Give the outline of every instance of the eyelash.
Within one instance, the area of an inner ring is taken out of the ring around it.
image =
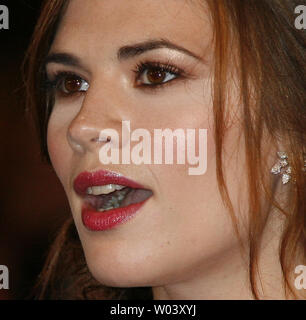
[[[176,77],[166,82],[158,84],[142,84],[136,86],[139,87],[146,89],[153,90],[164,88],[169,85],[171,84],[172,85],[175,79],[176,80],[181,79],[186,77],[186,75],[184,71],[176,66],[169,63],[163,64],[165,63],[158,62],[144,61],[137,64],[135,70],[131,70],[136,74],[136,82],[139,81],[140,77],[143,75],[146,70],[158,70],[158,71],[170,73]]]
[[[176,77],[168,81],[158,84],[136,84],[135,87],[153,91],[155,90],[164,88],[169,85],[172,85],[175,80],[186,78],[185,72],[181,69],[171,64],[167,63],[166,64],[159,62],[144,61],[137,64],[135,69],[132,70],[136,75],[135,83],[137,83],[146,70],[155,70],[170,73]],[[77,94],[81,94],[87,91],[80,91],[71,93],[67,93],[60,89],[60,86],[65,79],[69,76],[79,80],[88,82],[80,76],[72,72],[64,71],[59,71],[54,74],[52,80],[47,76],[44,82],[44,87],[47,91],[52,91],[59,94],[64,97],[73,96]]]

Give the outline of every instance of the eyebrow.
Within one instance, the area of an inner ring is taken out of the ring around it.
[[[142,54],[149,51],[158,49],[162,48],[166,48],[176,50],[184,53],[200,61],[204,59],[194,53],[185,48],[175,44],[169,40],[163,39],[159,39],[157,40],[149,40],[135,44],[131,45],[127,45],[120,48],[117,53],[117,57],[119,61],[126,60]],[[86,70],[86,69],[82,64],[79,58],[72,54],[68,53],[58,53],[50,53],[46,58],[44,62],[45,67],[50,63],[57,63],[69,66],[77,67]]]
[[[81,69],[86,69],[82,64],[79,58],[72,54],[66,53],[52,53],[48,55],[45,60],[44,63],[45,66],[50,63],[57,63],[69,66],[78,67],[83,68]]]
[[[137,44],[124,46],[119,49],[118,52],[117,56],[119,60],[123,60],[137,56],[142,54],[148,51],[163,48],[173,49],[184,53],[198,60],[202,60],[202,58],[201,58],[194,53],[185,48],[175,44],[172,42],[168,40],[164,39],[159,39],[157,40],[148,40]]]

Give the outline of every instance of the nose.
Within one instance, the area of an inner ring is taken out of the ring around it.
[[[97,148],[101,147],[102,144],[107,143],[111,143],[111,139],[110,136],[106,136],[101,133],[102,128],[97,124],[91,122],[89,116],[84,115],[80,115],[72,121],[69,127],[67,134],[67,139],[69,144],[74,151],[78,153],[95,152]]]
[[[111,128],[114,129],[118,127],[119,119],[115,119],[114,111],[111,117],[106,111],[103,106],[94,101],[88,102],[90,101],[85,102],[86,98],[79,112],[71,122],[67,131],[67,139],[70,146],[76,153],[83,154],[87,152],[96,153],[100,149],[103,144],[109,143],[111,144],[119,141],[114,141],[114,138],[107,134],[107,129]]]

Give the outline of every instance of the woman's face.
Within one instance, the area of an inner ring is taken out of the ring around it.
[[[48,125],[48,147],[52,163],[67,195],[89,268],[96,279],[105,285],[125,287],[134,286],[161,286],[181,283],[202,277],[236,251],[238,245],[227,209],[223,205],[217,185],[215,145],[213,135],[212,83],[214,62],[212,26],[207,8],[200,1],[154,0],[113,1],[99,0],[84,1],[72,0],[63,18],[50,51],[53,56],[47,65],[47,73],[50,80],[59,79],[55,103]],[[207,129],[207,171],[201,175],[188,175],[189,164],[136,164],[103,164],[98,160],[101,147],[114,141],[98,141],[101,130],[108,128],[114,129],[121,135],[123,120],[130,121],[132,131],[139,128],[146,129],[153,137],[154,129],[194,129],[197,137],[200,129]],[[131,219],[105,230],[93,230],[85,226],[82,220],[82,211],[86,196],[78,194],[74,188],[75,179],[82,172],[95,172],[99,170],[106,170],[120,174],[138,183],[153,193]],[[232,121],[228,128],[224,148],[225,176],[235,209],[244,209],[245,200],[241,191],[245,190],[245,177],[241,170],[244,160],[238,121]],[[240,119],[234,87],[228,106],[234,110],[232,119]],[[172,66],[170,70],[156,69],[157,65]],[[151,43],[139,49],[126,50],[126,47],[142,46]]]

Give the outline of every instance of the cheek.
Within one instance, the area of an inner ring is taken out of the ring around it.
[[[47,142],[48,150],[51,162],[54,169],[61,182],[65,186],[65,182],[67,180],[69,173],[69,160],[71,156],[71,150],[69,147],[66,137],[66,127],[62,125],[57,121],[56,116],[52,114],[49,120],[48,126],[47,137]]]
[[[182,166],[170,166],[164,165],[154,168],[156,176],[160,177],[160,195],[163,205],[163,212],[170,212],[166,219],[173,219],[173,225],[175,229],[172,234],[182,235],[182,249],[187,245],[186,238],[193,238],[192,242],[196,243],[207,252],[208,248],[212,248],[220,245],[220,247],[232,240],[232,234],[231,221],[227,210],[223,205],[217,182],[216,169],[216,156],[213,127],[209,124],[212,123],[209,115],[203,112],[202,117],[197,119],[189,117],[189,121],[196,130],[197,141],[195,148],[197,154],[199,149],[198,138],[198,128],[207,129],[207,144],[205,148],[207,152],[207,168],[205,173],[201,175],[188,175],[188,169],[195,166],[187,164]]]
[[[178,243],[182,254],[186,250],[190,253],[196,251],[192,243],[197,243],[200,252],[209,252],[209,249],[218,246],[222,247],[226,243],[227,245],[232,237],[231,221],[228,214],[222,203],[218,186],[216,174],[216,165],[215,146],[213,134],[213,130],[209,128],[208,122],[204,121],[199,124],[194,122],[193,125],[197,128],[207,129],[207,150],[205,150],[205,157],[207,152],[207,169],[205,173],[201,175],[188,175],[188,169],[195,166],[187,164],[181,165],[169,165],[153,166],[154,176],[159,177],[159,188],[157,197],[162,207],[160,211],[164,213],[158,217],[160,225],[167,225],[168,230],[165,230],[166,237],[173,243]],[[195,149],[198,154],[198,141]],[[196,131],[198,136],[198,129]]]

